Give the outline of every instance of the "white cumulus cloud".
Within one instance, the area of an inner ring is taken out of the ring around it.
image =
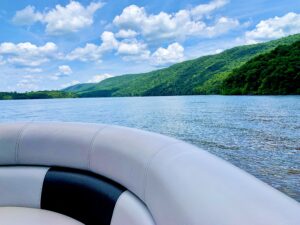
[[[91,61],[100,61],[101,59],[102,54],[113,49],[116,49],[118,46],[118,42],[115,38],[113,33],[111,32],[106,31],[102,33],[101,37],[102,41],[101,45],[97,45],[92,43],[88,43],[83,47],[79,47],[75,49],[66,56],[66,59],[71,60],[79,60],[84,62]]]
[[[215,0],[211,2],[206,4],[201,4],[191,9],[191,14],[194,18],[195,19],[200,19],[205,16],[209,16],[211,13],[217,9],[222,7],[229,3],[229,0]]]
[[[200,4],[192,8],[180,10],[174,13],[159,12],[158,14],[149,14],[144,7],[140,7],[136,5],[131,5],[124,8],[121,14],[116,16],[113,21],[113,25],[118,29],[115,33],[108,31],[103,32],[101,36],[102,42],[100,45],[92,43],[88,43],[83,47],[79,47],[75,49],[65,57],[69,60],[92,61],[100,61],[104,53],[109,52],[114,52],[126,61],[146,61],[159,66],[179,62],[184,59],[184,48],[181,44],[186,38],[191,36],[204,37],[213,37],[227,32],[241,25],[237,19],[221,16],[216,17],[212,16],[213,12],[218,9],[225,6],[230,0],[213,0],[206,4]],[[157,45],[153,41],[165,41],[170,44],[165,48],[161,47],[151,53],[152,47]]]
[[[159,47],[151,56],[151,61],[153,65],[159,65],[157,66],[164,65],[179,62],[184,60],[184,49],[178,42],[171,44],[166,48]]]
[[[276,16],[276,17],[265,20],[260,21],[253,30],[246,32],[245,36],[246,42],[250,44],[268,40],[280,38],[289,35],[300,33],[300,14],[290,12],[281,17]]]
[[[49,12],[45,14],[43,20],[46,24],[46,32],[52,34],[59,34],[71,32],[76,32],[85,27],[93,24],[93,16],[96,11],[102,6],[102,3],[96,3],[92,2],[91,4],[86,7],[82,6],[79,2],[72,1],[64,7],[60,5],[56,5],[55,9],[50,10]]]
[[[146,44],[133,39],[128,42],[124,41],[119,43],[117,51],[118,54],[123,55],[123,59],[126,60],[130,60],[139,61],[144,60],[149,58],[150,52],[148,49]]]
[[[90,61],[100,61],[103,54],[107,52],[114,51],[119,55],[121,55],[123,59],[128,60],[141,60],[149,58],[150,52],[147,48],[146,44],[135,39],[126,39],[122,41],[118,41],[113,33],[108,31],[104,31],[101,36],[102,44],[98,45],[92,43],[88,43],[83,47],[79,47],[75,49],[66,56],[66,60],[77,60],[85,62]]]
[[[73,72],[70,66],[66,65],[62,65],[58,67],[59,71],[59,73],[65,75],[69,75],[73,73]]]
[[[117,38],[133,38],[139,34],[137,32],[130,29],[126,30],[122,29],[115,35]]]
[[[53,35],[59,35],[67,33],[76,32],[84,28],[93,24],[93,17],[95,12],[103,6],[103,3],[99,2],[91,2],[88,6],[84,7],[80,2],[74,1],[70,1],[66,6],[56,5],[55,8],[42,12],[36,11],[33,6],[29,6],[17,12],[13,18],[13,23],[21,25],[30,25],[36,22],[40,22],[46,25],[46,33]]]
[[[224,17],[219,18],[221,19],[207,17],[207,19],[213,20],[216,22],[211,25],[207,25],[202,19],[203,16],[208,16],[215,10],[225,5],[229,2],[225,0],[215,0],[207,4],[201,4],[191,9],[181,10],[175,13],[170,14],[163,12],[156,14],[148,14],[144,7],[140,7],[136,5],[131,5],[123,9],[122,13],[114,18],[113,23],[116,26],[123,32],[122,30],[131,30],[140,34],[148,40],[175,39],[183,39],[189,36],[200,36],[205,37],[216,36],[226,32],[240,25],[239,21],[235,19]]]
[[[106,31],[104,31],[101,36],[102,41],[102,45],[101,43],[100,48],[102,52],[114,49],[118,47],[118,42],[115,37],[115,36],[112,32]]]
[[[30,25],[35,23],[36,22],[41,21],[43,20],[43,16],[42,13],[38,12],[35,11],[35,7],[30,5],[21,10],[16,12],[15,16],[13,18],[13,23],[20,25]]]
[[[52,75],[48,77],[52,80],[57,80],[61,78],[67,77],[73,73],[73,72],[70,66],[66,65],[60,65],[62,66],[58,66],[58,72],[53,75]]]
[[[221,33],[225,33],[230,30],[240,25],[239,21],[236,20],[231,18],[225,17],[219,17],[215,22],[213,26],[207,26],[205,30],[206,30],[206,36],[211,37],[215,36]]]
[[[8,63],[25,66],[38,66],[44,63],[49,61],[50,59],[58,56],[57,47],[53,42],[49,42],[44,45],[40,46],[35,45],[29,42],[20,43],[16,44],[11,42],[4,42],[0,44],[0,55],[4,56],[4,57]]]
[[[66,59],[69,60],[79,60],[84,62],[91,61],[99,61],[102,55],[102,53],[98,46],[94,44],[90,43],[88,43],[84,46],[86,47],[79,47],[75,49],[66,56]]]
[[[140,62],[141,61],[149,62],[154,65],[166,65],[182,61],[184,58],[184,47],[177,42],[171,44],[166,48],[159,48],[151,54],[151,52],[148,48],[147,44],[135,38],[125,39],[121,41],[118,41],[113,33],[105,31],[101,36],[102,42],[100,45],[89,43],[84,47],[80,47],[75,49],[71,53],[67,54],[66,59],[71,60],[79,60],[84,62],[91,61],[100,61],[102,56],[106,52],[113,51],[123,59],[123,60],[128,61]]]

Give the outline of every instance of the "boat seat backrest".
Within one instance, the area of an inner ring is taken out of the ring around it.
[[[88,225],[100,224],[105,225],[120,225],[124,224],[141,225],[141,224],[154,225],[152,217],[144,204],[130,192],[120,185],[111,180],[91,172],[76,169],[53,167],[11,166],[2,166],[0,169],[0,206],[11,206],[37,208],[45,209],[66,215]]]

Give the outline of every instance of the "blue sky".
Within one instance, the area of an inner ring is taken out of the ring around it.
[[[1,30],[0,41],[0,91],[20,91],[60,89],[72,84],[90,82],[98,82],[108,77],[132,73],[144,72],[168,66],[177,62],[209,54],[215,54],[233,46],[256,43],[278,38],[300,32],[300,1],[292,0],[185,0],[176,1],[170,0],[134,1],[124,0],[90,1],[86,0],[80,1],[58,0],[47,1],[35,0],[1,0],[0,5],[0,26]]]

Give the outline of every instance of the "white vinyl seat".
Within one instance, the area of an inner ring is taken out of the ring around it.
[[[82,223],[67,216],[54,212],[46,210],[40,209],[29,208],[21,207],[0,207],[0,216],[1,220],[0,224],[3,225],[52,225],[56,224],[71,225],[83,225]]]
[[[299,203],[247,173],[207,152],[187,143],[162,135],[130,128],[101,124],[46,122],[30,122],[26,123],[0,123],[0,206],[12,206],[47,209],[70,217],[43,211],[30,209],[2,208],[0,212],[0,225],[37,224],[46,225],[51,224],[60,225],[77,224],[96,225],[100,224],[107,225],[300,225],[300,207]]]

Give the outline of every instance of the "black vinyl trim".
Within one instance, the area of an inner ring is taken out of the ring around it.
[[[114,182],[106,178],[90,172],[66,168],[50,168],[45,177],[42,191],[41,204],[41,208],[57,212],[71,217],[87,225],[110,225],[112,215],[116,202],[121,194],[125,191],[125,188]]]

